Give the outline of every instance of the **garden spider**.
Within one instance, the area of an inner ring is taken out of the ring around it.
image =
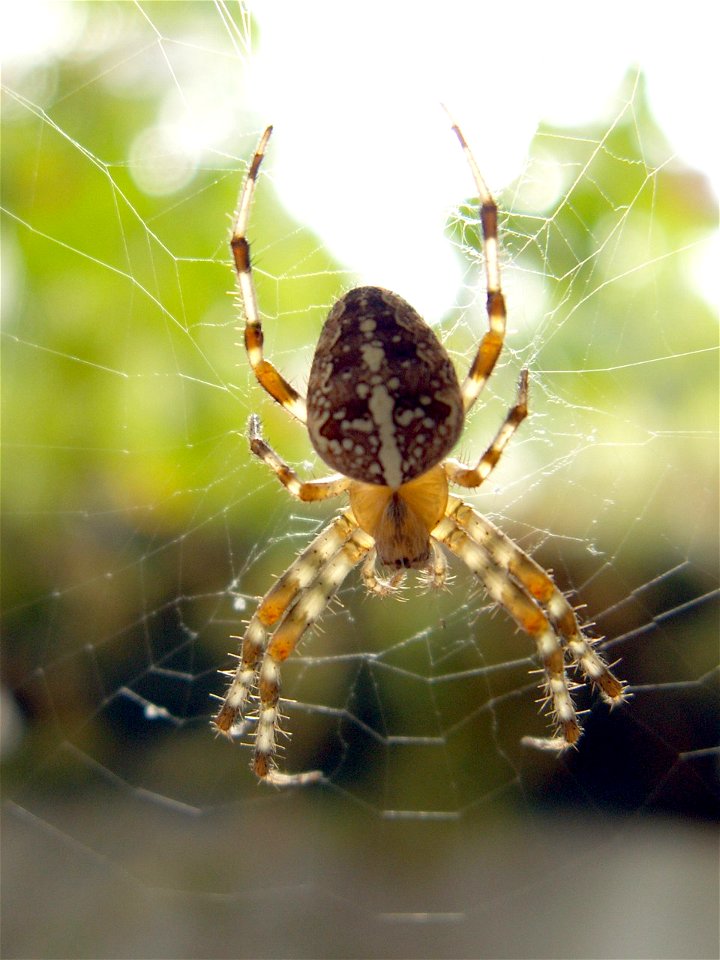
[[[464,419],[490,376],[503,346],[506,318],[497,251],[497,208],[458,125],[452,125],[471,170],[479,198],[487,288],[488,325],[466,379],[460,384],[450,358],[430,328],[407,302],[388,290],[375,287],[354,288],[335,303],[323,327],[313,359],[305,400],[263,355],[263,337],[246,234],[252,197],[272,127],[263,132],[242,189],[231,244],[245,319],[245,344],[250,363],[260,385],[307,429],[315,451],[337,474],[303,482],[263,439],[258,416],[249,418],[250,450],[272,470],[293,498],[313,502],[348,493],[350,505],[329,523],[262,598],[242,638],[237,670],[223,672],[232,678],[214,725],[229,736],[245,729],[241,723],[249,700],[258,700],[252,768],[260,779],[282,785],[306,783],[323,778],[319,770],[291,775],[278,772],[275,757],[280,717],[280,666],[333,597],[350,571],[363,560],[362,575],[367,590],[386,596],[397,589],[408,567],[424,570],[433,586],[445,583],[447,564],[442,546],[458,557],[477,577],[487,593],[534,640],[556,733],[548,739],[525,738],[530,745],[560,751],[577,743],[581,733],[565,668],[566,657],[612,706],[624,700],[624,688],[579,625],[575,613],[548,573],[489,521],[449,492],[449,483],[475,489],[487,479],[516,429],[527,415],[528,372],[521,372],[516,402],[475,467],[445,458],[461,435]],[[395,569],[388,580],[377,574],[376,563]]]

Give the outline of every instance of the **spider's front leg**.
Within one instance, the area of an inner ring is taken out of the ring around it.
[[[533,638],[545,673],[547,694],[560,735],[549,739],[523,738],[526,745],[559,751],[576,744],[581,732],[572,698],[573,685],[569,682],[565,669],[566,656],[600,692],[604,700],[612,707],[622,702],[626,697],[624,683],[613,674],[592,640],[585,635],[571,606],[548,574],[516,544],[486,519],[461,500],[451,496],[445,517],[433,532],[433,536],[445,544],[475,573],[493,600],[503,607],[523,631]]]
[[[239,664],[235,672],[221,671],[223,675],[230,676],[232,681],[223,700],[221,708],[214,721],[218,730],[229,735],[234,727],[242,720],[250,694],[255,684],[257,671],[268,644],[268,628],[275,626],[304,589],[308,587],[324,564],[343,546],[355,528],[354,522],[348,514],[342,514],[319,534],[263,597],[250,621],[242,638],[233,638],[241,640]]]
[[[516,544],[489,521],[466,504],[460,503],[452,514],[458,525],[467,532],[473,542],[482,547],[497,565],[507,570],[529,596],[542,606],[556,630],[569,658],[579,669],[585,678],[598,689],[603,699],[612,707],[626,699],[624,683],[613,674],[596,647],[596,642],[585,635],[572,608],[549,574]]]
[[[303,634],[318,618],[349,572],[372,547],[372,539],[359,528],[350,512],[337,517],[297,559],[264,597],[249,624],[242,642],[240,661],[215,722],[220,731],[229,734],[242,717],[247,701],[256,682],[259,700],[253,764],[253,769],[259,778],[278,785],[296,785],[323,779],[320,770],[287,776],[277,771],[275,759],[279,727],[280,669],[282,662],[292,653]]]
[[[488,329],[481,341],[469,372],[462,385],[463,406],[466,412],[471,408],[492,373],[503,347],[506,329],[506,305],[502,291],[498,250],[498,210],[497,205],[480,171],[474,156],[457,123],[453,122],[452,126],[467,160],[475,184],[480,205],[480,220],[482,232],[487,291],[486,307],[488,320]]]

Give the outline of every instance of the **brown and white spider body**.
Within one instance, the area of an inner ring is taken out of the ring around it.
[[[253,191],[272,127],[263,133],[244,184],[231,243],[246,320],[245,343],[251,365],[262,388],[306,426],[315,451],[337,474],[304,483],[262,438],[258,417],[249,418],[250,448],[275,474],[291,495],[306,502],[347,494],[351,506],[330,522],[263,597],[241,640],[240,660],[215,721],[217,729],[229,735],[242,728],[249,701],[258,698],[253,767],[259,778],[278,784],[298,784],[322,778],[320,771],[286,775],[276,770],[277,735],[279,731],[280,666],[321,613],[350,571],[363,560],[362,577],[368,590],[385,596],[398,588],[407,567],[425,570],[432,585],[445,583],[447,564],[443,547],[459,558],[479,578],[487,593],[534,640],[557,733],[549,739],[525,738],[528,744],[560,751],[576,743],[581,733],[565,668],[566,657],[612,706],[623,700],[624,688],[580,626],[573,610],[548,573],[489,521],[450,493],[450,485],[477,488],[490,474],[515,430],[527,414],[528,371],[521,372],[517,398],[495,437],[474,467],[446,458],[460,436],[465,416],[492,372],[503,345],[506,315],[497,254],[497,209],[458,126],[453,126],[472,172],[479,198],[486,271],[488,328],[465,380],[460,385],[451,359],[431,329],[410,305],[391,291],[365,286],[347,292],[332,308],[321,333],[311,367],[306,401],[263,356],[263,339],[246,234]],[[377,574],[376,562],[396,570],[387,580]]]
[[[359,526],[374,538],[378,556],[382,564],[398,567],[420,567],[427,563],[430,553],[429,532],[443,516],[447,497],[447,483],[443,470],[432,470],[450,451],[461,433],[464,416],[462,396],[453,364],[432,331],[408,303],[389,291],[370,286],[352,290],[335,304],[325,324],[317,346],[308,383],[307,424],[312,445],[325,462],[352,481],[349,486],[350,503]]]

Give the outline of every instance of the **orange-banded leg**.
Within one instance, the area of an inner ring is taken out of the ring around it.
[[[591,639],[584,636],[573,609],[547,572],[493,524],[462,501],[453,498],[448,510],[458,524],[492,559],[497,566],[508,571],[530,596],[540,604],[546,612],[570,658],[589,682],[599,690],[602,697],[611,707],[624,700],[624,684],[610,670]]]
[[[232,679],[220,709],[214,722],[219,731],[230,735],[233,728],[243,717],[249,697],[255,684],[257,670],[266,650],[268,641],[268,629],[277,624],[298,596],[314,579],[325,564],[345,543],[357,527],[349,511],[339,516],[317,536],[315,540],[305,549],[262,599],[250,621],[242,638],[236,637],[241,643],[238,668],[234,671],[221,671]]]
[[[478,578],[491,599],[502,607],[524,632],[534,639],[539,659],[545,674],[547,692],[553,718],[561,735],[545,742],[546,746],[559,750],[574,745],[579,739],[581,732],[571,694],[572,686],[566,675],[563,649],[555,626],[536,600],[508,575],[507,569],[495,561],[492,556],[461,527],[451,511],[432,531],[432,536],[454,553]],[[450,498],[449,512],[463,503],[456,498]]]
[[[358,528],[351,513],[347,512],[335,519],[298,558],[263,598],[243,637],[240,662],[215,723],[220,731],[229,734],[240,719],[257,679],[259,702],[255,740],[253,768],[258,777],[282,785],[306,783],[323,777],[319,771],[290,775],[280,774],[275,767],[276,740],[279,729],[280,664],[292,653],[303,634],[318,618],[347,575],[372,547],[372,539]]]
[[[498,246],[497,225],[498,213],[497,206],[483,178],[473,155],[458,125],[453,123],[453,129],[463,150],[474,180],[480,205],[480,218],[482,230],[487,292],[487,312],[489,329],[482,338],[475,358],[461,389],[465,411],[469,410],[479,395],[492,372],[503,346],[506,326],[506,308],[501,286]]]
[[[280,621],[273,633],[264,653],[258,676],[259,708],[254,750],[253,769],[258,778],[280,785],[306,783],[323,778],[320,770],[291,775],[279,773],[276,768],[277,735],[280,730],[280,717],[279,704],[281,681],[281,664],[288,658],[307,629],[315,622],[350,572],[363,558],[372,547],[372,538],[356,527],[340,548],[324,564],[313,581],[299,596]]]
[[[301,481],[298,476],[278,455],[262,437],[260,418],[253,413],[248,420],[248,435],[251,451],[271,469],[292,496],[302,501],[314,501],[327,499],[344,493],[350,485],[351,480],[339,474],[325,478],[307,481]]]
[[[272,363],[263,358],[263,334],[252,271],[249,243],[246,236],[251,203],[259,171],[272,130],[270,125],[262,135],[251,163],[241,191],[231,239],[231,244],[238,284],[246,321],[244,337],[245,346],[251,366],[260,385],[293,416],[305,424],[307,417],[305,399],[286,381]]]
[[[464,487],[477,487],[485,481],[497,464],[506,446],[517,429],[526,417],[528,412],[528,370],[521,370],[516,401],[510,410],[492,442],[483,454],[475,467],[469,467],[453,459],[446,460],[444,465],[449,481]]]

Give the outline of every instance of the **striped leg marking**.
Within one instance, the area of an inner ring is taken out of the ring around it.
[[[296,560],[263,598],[251,620],[242,639],[240,661],[215,722],[219,731],[229,735],[242,718],[256,683],[259,699],[253,765],[257,777],[279,785],[300,784],[322,779],[322,772],[314,771],[292,775],[281,774],[276,770],[275,757],[279,727],[280,665],[292,653],[303,634],[318,618],[347,575],[372,547],[372,540],[357,527],[351,513],[345,513],[334,520]]]
[[[244,339],[249,361],[260,385],[295,418],[305,424],[307,418],[305,399],[286,381],[272,363],[263,358],[263,334],[252,271],[250,248],[246,235],[249,219],[249,212],[259,171],[272,130],[270,125],[264,132],[258,144],[241,191],[230,244],[233,255],[238,285],[246,321]]]
[[[298,476],[276,453],[264,439],[261,433],[261,426],[259,417],[253,413],[248,420],[248,435],[251,451],[271,469],[292,496],[302,501],[316,501],[338,496],[346,491],[350,485],[350,479],[338,474],[322,479],[301,482]]]
[[[542,606],[556,630],[570,660],[590,683],[597,688],[605,701],[612,706],[624,700],[624,683],[613,674],[596,648],[596,644],[584,635],[572,607],[547,573],[516,544],[489,521],[462,501],[455,500],[452,506],[452,514],[459,527],[465,530],[471,539],[489,555],[497,566],[506,571],[518,582],[525,592]]]
[[[480,204],[480,217],[483,239],[487,292],[487,302],[488,330],[483,337],[470,370],[462,386],[462,393],[465,411],[469,410],[479,395],[493,370],[503,346],[506,327],[506,308],[501,286],[498,246],[497,224],[498,214],[497,206],[483,178],[473,155],[458,125],[454,122],[452,127],[461,145],[472,174]]]
[[[523,370],[520,375],[516,403],[510,410],[495,437],[473,469],[453,459],[445,460],[445,467],[448,479],[452,482],[464,487],[476,487],[481,485],[492,472],[514,433],[526,417],[528,412],[528,370]]]
[[[534,640],[545,675],[545,682],[552,715],[560,734],[549,741],[553,749],[562,749],[574,745],[579,739],[581,732],[571,694],[571,686],[566,675],[562,645],[553,623],[535,600],[507,575],[506,569],[497,563],[488,552],[461,527],[453,515],[444,518],[433,531],[433,537],[448,547],[479,579],[491,599],[502,607],[524,632]],[[462,503],[452,497],[452,506]]]

